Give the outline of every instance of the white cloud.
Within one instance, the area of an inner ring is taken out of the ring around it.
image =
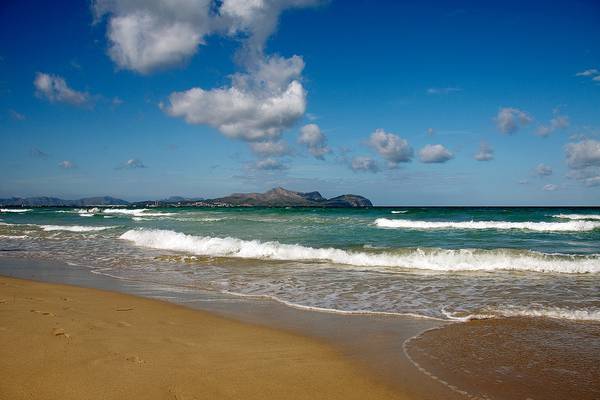
[[[591,79],[596,82],[600,82],[600,76],[595,76],[595,77]]]
[[[462,88],[456,87],[435,87],[431,88],[427,88],[427,94],[433,95],[440,94],[448,94],[462,91]]]
[[[291,151],[286,142],[280,140],[276,141],[252,142],[250,146],[253,152],[262,157],[281,156],[285,155],[290,154]]]
[[[66,160],[59,162],[58,166],[64,169],[71,169],[75,168],[75,164],[73,162]]]
[[[263,170],[268,170],[272,171],[279,170],[283,170],[288,169],[288,166],[284,164],[280,161],[276,159],[271,158],[267,158],[265,159],[259,160],[253,165],[254,169]]]
[[[89,93],[77,91],[70,88],[62,77],[54,75],[38,72],[34,80],[34,86],[36,89],[36,95],[41,98],[45,98],[51,102],[60,102],[67,103],[72,105],[81,106],[89,103],[90,99]]]
[[[203,37],[212,30],[212,23],[210,17],[211,0],[171,0],[167,1],[155,0],[138,1],[120,0],[97,0],[94,4],[94,9],[97,20],[109,14],[107,25],[107,37],[110,43],[108,54],[118,67],[133,70],[144,74],[159,69],[167,68],[184,62],[196,53],[199,45],[204,44]]]
[[[570,143],[565,146],[568,167],[575,169],[582,169],[595,166],[600,168],[600,141],[588,139],[577,143]]]
[[[379,171],[379,167],[376,161],[370,157],[362,156],[358,156],[351,159],[350,167],[353,171],[358,172],[368,172],[375,173]]]
[[[553,117],[547,125],[541,125],[536,129],[536,134],[540,136],[545,137],[557,130],[564,129],[568,127],[570,123],[568,116],[562,115],[560,114],[558,109],[555,109],[553,113],[554,115]]]
[[[325,155],[331,153],[331,149],[327,145],[327,140],[326,136],[322,133],[318,125],[314,124],[307,124],[301,128],[300,133],[298,140],[300,144],[306,145],[311,155],[318,159],[323,160]]]
[[[422,163],[443,163],[453,158],[455,156],[446,148],[440,144],[433,145],[427,145],[422,148],[419,152],[419,157]]]
[[[244,47],[244,57],[251,59],[261,58],[264,50],[265,43],[268,38],[276,29],[279,17],[282,11],[289,8],[298,8],[312,6],[320,3],[321,0],[223,0],[217,19],[218,28],[224,30],[231,36],[236,36],[241,35],[245,38]]]
[[[146,166],[141,160],[134,158],[135,159],[130,159],[118,167],[116,168],[119,169],[132,169],[147,168]]]
[[[597,69],[595,68],[591,68],[593,69],[588,69],[577,73],[574,75],[579,76],[588,77],[598,75],[600,74],[600,71]]]
[[[110,43],[108,54],[117,66],[144,74],[182,64],[196,54],[200,45],[205,44],[205,37],[214,34],[220,34],[240,38],[244,44],[244,59],[255,60],[262,58],[265,42],[276,28],[279,16],[285,9],[309,6],[319,3],[315,0],[224,0],[220,3],[209,0],[147,0],[143,1],[125,0],[96,0],[93,6],[97,21],[108,14],[107,37]]]
[[[552,175],[553,171],[551,167],[542,163],[541,163],[536,166],[535,171],[536,174],[541,177],[543,176],[547,176]]]
[[[587,186],[598,186],[600,183],[600,141],[590,139],[586,139],[576,143],[568,143],[565,148],[567,164],[570,169],[568,177],[582,182]]]
[[[485,142],[481,142],[480,145],[478,152],[474,155],[475,160],[480,161],[489,161],[494,159],[494,151],[491,147],[490,145]]]
[[[414,154],[414,152],[408,141],[392,133],[388,133],[381,129],[376,129],[371,135],[368,142],[371,147],[383,158],[387,161],[390,167],[396,167],[399,163],[411,161]]]
[[[277,56],[273,56],[261,62],[247,74],[237,74],[232,77],[232,87],[208,90],[193,88],[183,92],[174,92],[169,97],[169,104],[160,106],[166,113],[174,117],[181,117],[191,124],[207,124],[216,128],[226,136],[249,141],[258,141],[278,138],[282,131],[292,126],[303,114],[306,108],[306,93],[299,79],[304,64],[301,57],[296,56],[286,59]],[[267,71],[273,74],[268,75]]]
[[[558,185],[554,184],[546,184],[543,188],[544,191],[554,191],[558,189]]]
[[[503,133],[510,134],[514,133],[521,127],[528,124],[533,120],[531,116],[527,113],[521,110],[514,108],[506,107],[500,109],[495,119],[496,124],[498,129]]]

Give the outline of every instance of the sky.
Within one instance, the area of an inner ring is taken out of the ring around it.
[[[0,9],[0,197],[53,196],[68,198],[109,195],[129,200],[157,199],[172,196],[213,198],[235,192],[264,191],[277,186],[300,191],[318,190],[327,197],[348,193],[364,195],[378,205],[599,205],[600,197],[600,2],[594,1],[415,2],[340,0],[163,0],[101,0],[90,2],[52,2],[2,1]]]

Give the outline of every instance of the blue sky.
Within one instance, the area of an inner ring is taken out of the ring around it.
[[[236,0],[112,1],[89,2],[3,2],[0,8],[0,197],[48,195],[70,198],[109,195],[134,200],[174,195],[212,197],[240,191],[261,191],[280,185],[293,190],[318,190],[328,197],[348,192],[365,195],[379,205],[550,204],[598,205],[600,196],[600,3],[595,1],[561,2],[399,2],[290,0],[246,2]]]

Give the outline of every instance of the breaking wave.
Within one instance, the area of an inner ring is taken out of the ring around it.
[[[529,230],[543,232],[573,232],[590,231],[600,228],[600,222],[592,221],[547,222],[530,222],[486,221],[462,221],[458,222],[450,221],[425,221],[398,219],[377,218],[374,223],[377,227],[386,228],[393,228],[416,229],[424,230],[431,229],[473,229],[477,230],[492,229],[508,230],[512,229]]]
[[[134,243],[139,246],[157,249],[179,251],[205,256],[292,261],[314,261],[365,267],[383,267],[387,271],[398,269],[417,269],[441,271],[484,271],[505,270],[562,273],[600,273],[600,255],[565,255],[504,249],[489,250],[471,249],[452,250],[448,249],[399,249],[395,251],[375,252],[358,252],[332,248],[315,248],[292,244],[283,244],[275,241],[263,242],[256,240],[245,240],[229,237],[222,238],[205,236],[194,236],[167,230],[138,229],[125,232],[120,238]]]
[[[22,213],[31,211],[31,209],[0,209],[0,212],[7,213]]]
[[[554,218],[566,219],[575,220],[600,220],[600,214],[556,214],[558,215],[553,215]]]

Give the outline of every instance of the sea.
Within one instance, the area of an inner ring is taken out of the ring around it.
[[[460,321],[511,316],[543,317],[586,322],[600,320],[600,208],[486,207],[385,207],[336,209],[318,208],[134,208],[122,207],[0,209],[0,256],[48,259],[89,268],[93,273],[190,290],[195,288],[243,297],[267,298],[293,307],[332,313],[402,315],[428,319]]]

